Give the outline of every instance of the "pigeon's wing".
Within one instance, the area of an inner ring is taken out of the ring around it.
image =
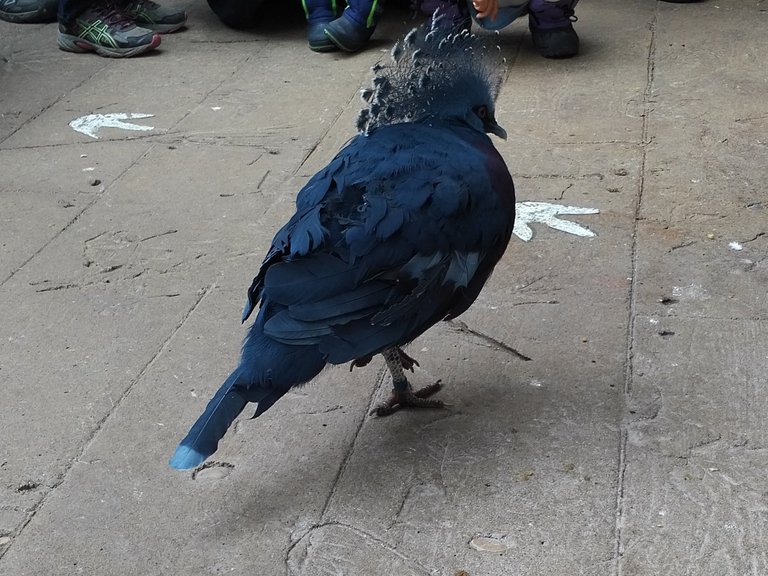
[[[323,228],[319,218],[321,208],[325,205],[325,196],[332,198],[343,184],[343,175],[347,168],[348,159],[344,148],[327,166],[314,175],[298,194],[297,201],[297,211],[285,225],[277,232],[257,274],[247,292],[247,300],[242,316],[242,321],[245,322],[261,299],[266,273],[273,265],[283,261],[286,257],[290,258],[299,255],[307,255],[311,250],[319,249],[327,232]]]
[[[379,129],[368,136],[356,138],[302,190],[297,201],[297,213],[277,235],[268,256],[249,293],[262,299],[265,334],[281,342],[299,345],[317,344],[331,363],[339,363],[407,343],[443,317],[460,313],[473,301],[507,245],[513,227],[514,193],[509,172],[486,136],[467,131],[465,135],[446,128],[401,124]]]

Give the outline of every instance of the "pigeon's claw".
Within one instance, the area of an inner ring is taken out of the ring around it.
[[[396,412],[402,408],[417,408],[440,409],[445,407],[445,403],[440,400],[428,398],[443,388],[440,380],[430,385],[415,391],[410,390],[404,391],[400,391],[393,389],[390,397],[372,410],[370,414],[382,417],[390,415]]]
[[[349,370],[351,373],[354,368],[360,368],[365,366],[369,364],[372,360],[372,356],[367,356],[363,357],[353,360],[350,364]]]
[[[414,372],[414,366],[420,366],[419,362],[415,359],[411,357],[400,348],[395,348],[399,357],[400,363],[403,369],[408,371]]]

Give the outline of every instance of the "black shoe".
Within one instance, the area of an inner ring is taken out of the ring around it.
[[[567,58],[577,55],[579,48],[579,38],[572,26],[572,22],[576,21],[573,8],[578,0],[563,0],[555,2],[543,0],[532,0],[529,4],[529,24],[534,46],[541,55],[547,58]]]

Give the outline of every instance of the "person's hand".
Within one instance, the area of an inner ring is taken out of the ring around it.
[[[478,14],[476,15],[480,18],[490,18],[490,20],[495,20],[499,9],[498,0],[473,0],[473,5]]]

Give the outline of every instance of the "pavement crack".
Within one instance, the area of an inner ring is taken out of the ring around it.
[[[416,568],[426,575],[433,574],[432,570],[416,559],[404,554],[393,545],[372,533],[352,525],[337,521],[324,521],[311,526],[301,537],[290,545],[284,559],[284,563],[287,576],[293,576],[301,573],[303,567],[306,563],[313,545],[310,539],[315,532],[325,529],[333,529],[339,531],[348,531],[362,540],[370,542],[406,563],[411,567]],[[297,566],[291,562],[291,555],[300,543],[306,543],[306,550]],[[294,570],[292,564],[297,567],[299,571]]]
[[[561,201],[563,200],[565,194],[569,189],[573,187],[573,183],[569,183],[560,193],[556,200]]]
[[[576,176],[564,174],[551,173],[543,174],[519,174],[515,173],[515,179],[552,179],[575,180],[597,179],[597,180],[601,181],[605,178],[604,174],[600,173],[581,174]],[[566,189],[566,190],[573,186],[572,181]],[[562,199],[562,194],[561,197],[557,199]]]
[[[368,407],[362,414],[354,434],[353,438],[344,454],[341,463],[331,484],[331,487],[319,515],[319,523],[310,528],[300,539],[290,545],[286,551],[285,556],[286,573],[290,574],[288,559],[293,548],[311,532],[315,528],[325,525],[332,524],[324,520],[329,508],[338,488],[338,484],[349,464],[349,462],[355,450],[360,433],[364,424],[365,423],[372,408],[378,391],[381,387],[386,379],[388,372],[385,366],[381,366],[377,376],[377,382],[371,391],[369,396]]]
[[[392,529],[397,523],[399,519],[403,512],[406,502],[407,502],[414,487],[415,486],[411,485],[405,490],[403,494],[398,508],[394,514],[391,521],[387,527],[387,531],[388,530]]]
[[[762,237],[766,235],[766,233],[764,232],[760,232],[756,234],[751,238],[740,242],[741,244],[745,244],[753,242]]]
[[[688,457],[690,457],[695,450],[713,445],[719,443],[723,439],[722,434],[718,432],[715,435],[703,438],[697,441],[690,446],[688,450]]]
[[[472,329],[465,322],[454,320],[449,320],[445,323],[455,331],[461,334],[470,335],[482,341],[497,350],[506,352],[515,357],[524,361],[531,361],[532,359],[503,342],[497,339]]]
[[[652,97],[655,79],[657,28],[659,10],[658,2],[649,25],[650,35],[647,54],[646,82],[643,94],[643,111],[642,118],[639,181],[636,195],[630,252],[631,281],[629,288],[627,311],[626,352],[625,358],[623,396],[625,410],[633,388],[634,368],[634,337],[637,308],[638,270],[638,239],[646,181],[646,173],[648,169],[648,149],[652,138],[650,134],[649,118],[654,110]],[[614,534],[615,538],[614,555],[616,576],[622,576],[623,572],[625,505],[624,499],[628,429],[628,423],[622,418],[620,429],[617,478],[616,483],[615,526]]]
[[[74,288],[80,288],[81,286],[76,283],[66,283],[64,284],[60,284],[48,287],[38,289],[34,290],[39,293],[69,289]]]
[[[751,122],[766,119],[768,119],[768,114],[762,114],[764,115],[760,115],[748,117],[742,117],[734,119],[734,122],[739,123]]]
[[[321,409],[296,412],[298,413],[308,415],[314,415],[325,414],[339,410],[343,408],[343,406],[338,404],[337,405],[331,406],[324,409]]]
[[[338,123],[340,119],[349,106],[353,105],[358,97],[358,91],[349,99],[346,106],[341,107],[340,111],[331,122],[329,122],[328,127],[313,144],[309,149],[293,173],[293,176],[297,176],[302,170],[305,165],[320,146],[328,135]]]
[[[107,234],[107,231],[103,231],[95,235],[84,240],[83,244],[87,244]],[[117,231],[118,234],[121,231]]]
[[[139,240],[139,242],[143,242],[160,237],[177,233],[179,231],[176,229],[171,229],[166,231],[148,236]]]
[[[271,170],[267,169],[264,174],[258,182],[256,186],[257,191],[261,190],[261,188],[263,184],[269,175]]]
[[[621,431],[619,442],[618,467],[618,479],[616,493],[615,527],[614,530],[614,551],[615,571],[617,576],[621,576],[623,571],[623,565],[622,563],[624,552],[623,530],[625,517],[624,510],[624,497],[626,466],[626,453],[628,433],[626,428]]]
[[[692,241],[688,241],[677,244],[671,247],[667,252],[670,253],[676,250],[691,246],[697,243],[695,240],[690,240]]]

